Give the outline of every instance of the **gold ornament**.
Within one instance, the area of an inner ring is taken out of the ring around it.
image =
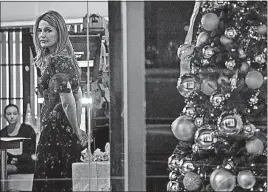
[[[256,181],[256,179],[251,170],[243,170],[245,171],[240,171],[237,176],[237,180],[239,185],[244,189],[250,189],[255,185]]]
[[[186,173],[184,178],[183,180],[183,184],[186,190],[187,189],[189,191],[195,191],[199,189],[200,189],[202,182],[202,180],[200,176],[195,173],[191,172],[187,173]]]
[[[239,70],[240,73],[244,75],[248,73],[250,66],[248,63],[244,62],[243,61]]]
[[[218,16],[214,13],[208,13],[204,15],[203,16],[201,20],[201,23],[204,29],[204,30],[208,31],[212,31],[218,28],[219,23],[220,21]]]
[[[171,129],[174,135],[178,140],[185,141],[193,141],[194,136],[196,129],[196,127],[194,123],[193,119],[185,115],[179,117],[175,120],[173,122],[171,126]]]
[[[212,187],[214,191],[219,192],[224,192],[222,191],[231,192],[235,188],[236,182],[236,178],[234,174],[227,170],[223,168],[220,168],[213,171],[210,177],[210,181],[211,187]]]
[[[264,145],[262,141],[260,139],[256,138],[254,138],[250,139],[248,142],[247,140],[246,147],[247,153],[251,155],[259,155],[263,154],[264,149]]]

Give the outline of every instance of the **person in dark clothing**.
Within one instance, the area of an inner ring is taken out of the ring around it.
[[[7,163],[7,172],[8,174],[17,173],[21,173],[26,174],[35,172],[34,171],[35,156],[36,142],[36,135],[34,130],[30,125],[23,123],[20,122],[20,115],[19,110],[17,106],[13,104],[8,104],[4,109],[4,117],[8,122],[9,124],[0,131],[0,136],[3,137],[23,137],[28,138],[21,142],[20,149],[14,149],[7,150],[7,156],[8,154]]]

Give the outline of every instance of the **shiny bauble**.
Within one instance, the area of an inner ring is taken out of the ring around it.
[[[217,192],[221,192],[225,191],[230,192],[235,188],[236,184],[236,177],[234,174],[227,170],[223,168],[220,168],[213,171],[210,177],[210,183],[213,190]]]
[[[234,40],[227,38],[224,34],[222,37],[221,35],[220,41],[222,44],[223,45],[227,45],[232,43],[233,41]]]
[[[258,55],[254,57],[254,61],[260,64],[266,63],[266,59],[264,54],[259,54],[261,55]]]
[[[250,66],[248,63],[244,62],[242,62],[239,70],[239,73],[245,75],[248,73]]]
[[[186,173],[184,178],[183,181],[184,188],[188,190],[189,191],[195,191],[199,189],[200,189],[200,188],[202,184],[202,180],[201,178],[198,174],[191,172],[187,173]]]
[[[256,179],[251,170],[243,170],[245,171],[240,171],[237,176],[237,181],[241,188],[242,187],[244,189],[251,189],[255,184],[256,183]]]
[[[212,57],[214,53],[213,48],[211,46],[207,45],[208,46],[205,46],[202,50],[203,57],[207,59]]]
[[[175,171],[175,172],[179,170],[180,164],[180,160],[181,160],[178,155],[174,154],[172,154],[168,159],[168,166],[170,170]]]
[[[261,25],[257,27],[257,33],[263,35],[265,35],[267,32],[267,26],[265,25]]]
[[[178,179],[176,172],[172,171],[169,173],[169,179],[170,181],[174,181]]]
[[[193,141],[194,136],[196,129],[196,127],[192,118],[187,117],[189,116],[184,115],[179,117],[175,120],[173,122],[171,126],[171,129],[174,135],[178,140],[185,141]]]
[[[204,117],[202,116],[200,117],[195,117],[194,122],[197,127],[201,127],[204,123]]]
[[[195,153],[202,153],[210,151],[215,149],[213,143],[216,143],[218,139],[216,136],[215,131],[212,125],[204,125],[198,129],[195,134],[195,143],[192,148]]]
[[[197,38],[196,47],[202,46],[203,45],[207,43],[209,39],[209,36],[207,32],[201,32],[198,36]]]
[[[191,157],[187,156],[185,157],[184,158],[180,160],[179,165],[179,171],[181,175],[185,175],[186,173],[194,171],[196,168],[193,162],[193,159]]]
[[[197,112],[195,107],[194,104],[190,103],[186,103],[188,104],[183,108],[183,114],[185,114],[185,115],[190,117],[193,118],[196,116]]]
[[[241,131],[243,127],[243,122],[241,116],[237,114],[233,113],[223,112],[218,119],[218,124],[217,122],[218,129],[220,132],[226,135],[235,135],[241,132]]]
[[[172,192],[179,192],[180,191],[180,187],[178,182],[176,181],[169,181],[167,185],[167,191]]]
[[[248,72],[245,78],[245,82],[248,87],[248,88],[253,89],[257,89],[261,87],[264,81],[264,77],[263,76],[259,71],[253,70],[249,72]]]
[[[208,31],[212,31],[218,28],[219,23],[220,21],[218,16],[214,13],[208,13],[204,15],[203,16],[201,20],[201,23],[204,29],[204,30]]]
[[[253,124],[249,123],[248,123],[244,125],[243,128],[242,132],[244,137],[245,137],[249,138],[253,136],[256,130],[256,128]]]
[[[205,80],[204,78],[201,84],[201,90],[205,95],[209,96],[217,90],[218,86],[217,81],[216,81],[210,77],[206,77]]]
[[[236,64],[235,60],[231,59],[227,60],[225,63],[225,67],[230,70],[233,70],[235,68]]]
[[[264,145],[262,141],[260,139],[256,138],[254,138],[250,139],[250,140],[246,142],[246,149],[248,154],[253,155],[259,155],[263,154],[264,149]]]
[[[222,93],[220,93],[216,91],[216,92],[213,93],[210,98],[210,101],[214,107],[219,107],[223,105],[223,103],[225,100],[226,99],[224,94]]]
[[[177,85],[177,89],[183,97],[188,97],[195,93],[198,93],[200,90],[200,79],[196,75],[190,74],[184,74],[183,76],[178,79]]]
[[[237,28],[236,30],[234,27],[229,27],[231,28],[227,28],[225,31],[225,36],[230,39],[234,39],[238,34]]]

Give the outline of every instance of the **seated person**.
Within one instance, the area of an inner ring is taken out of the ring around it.
[[[34,169],[34,161],[36,146],[36,135],[34,129],[29,125],[22,123],[20,123],[20,117],[19,110],[17,106],[13,104],[8,104],[4,109],[4,117],[8,122],[9,124],[0,131],[0,136],[3,137],[21,137],[30,138],[21,142],[20,149],[8,149],[7,152],[7,174],[12,174],[16,173],[25,174],[33,173]]]

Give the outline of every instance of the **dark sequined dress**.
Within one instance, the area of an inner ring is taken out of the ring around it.
[[[37,148],[37,158],[35,167],[33,187],[33,191],[38,192],[72,192],[72,163],[80,161],[81,147],[78,138],[71,127],[71,126],[63,109],[59,93],[68,93],[72,90],[73,94],[77,93],[80,83],[80,76],[77,68],[75,68],[73,61],[70,56],[62,55],[57,55],[55,56],[51,56],[47,61],[46,67],[42,73],[39,85],[39,91],[44,97],[44,102],[41,111],[41,133],[39,142]],[[69,81],[71,85],[71,89],[67,88],[67,82]]]

